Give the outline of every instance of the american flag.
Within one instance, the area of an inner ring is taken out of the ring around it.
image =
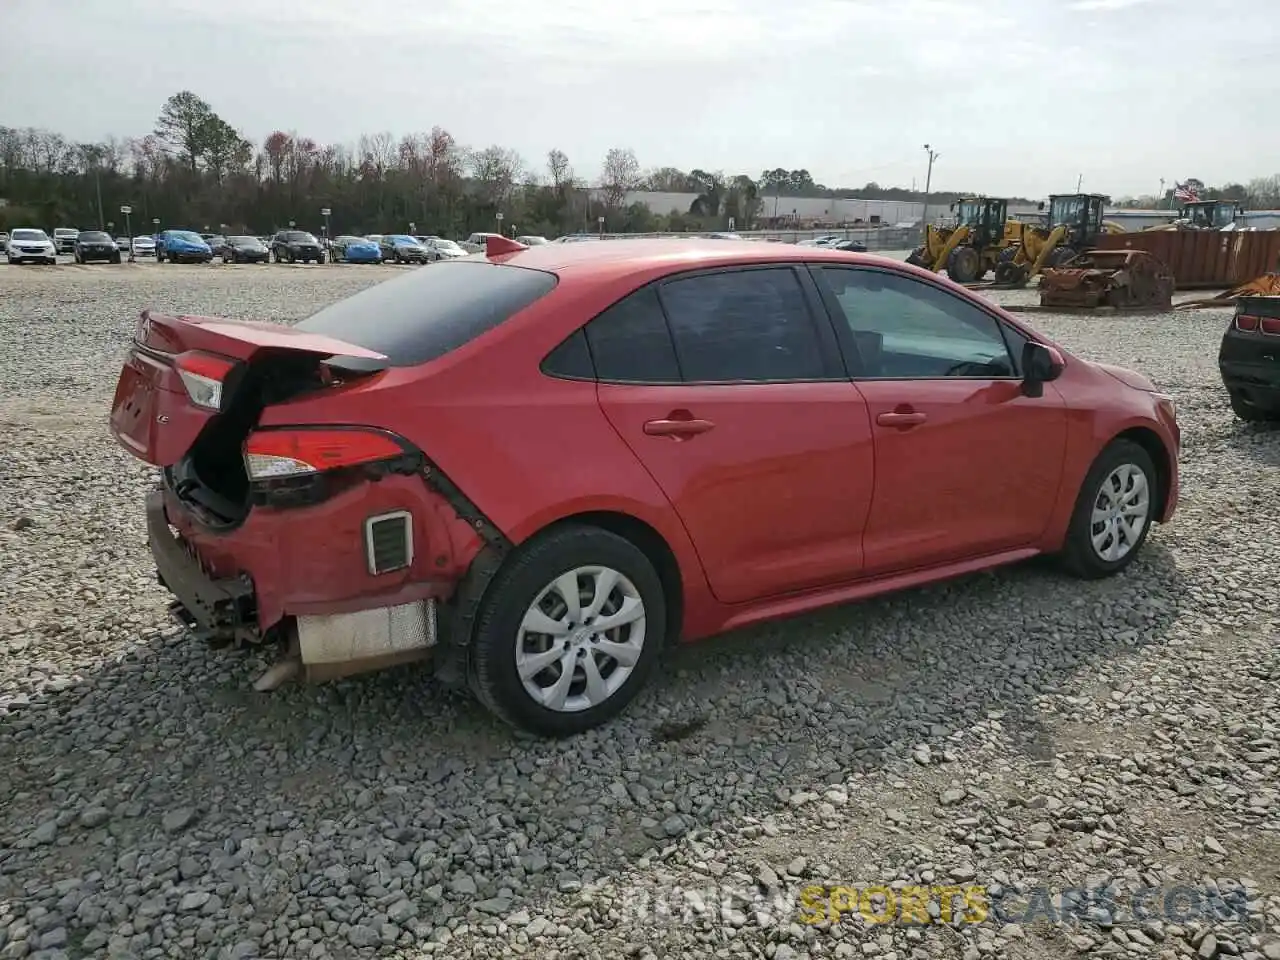
[[[1199,193],[1193,183],[1179,183],[1175,182],[1174,197],[1178,202],[1195,202],[1199,200]]]

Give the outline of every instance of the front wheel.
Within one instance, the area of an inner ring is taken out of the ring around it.
[[[586,731],[618,715],[638,692],[656,663],[666,638],[666,600],[660,578],[646,555],[628,540],[596,527],[569,525],[540,536],[514,554],[490,585],[478,616],[468,672],[471,688],[486,707],[510,724],[543,736],[566,736]]]
[[[1154,518],[1158,497],[1158,477],[1151,457],[1144,448],[1128,440],[1118,439],[1109,444],[1098,456],[1085,479],[1077,499],[1061,558],[1068,571],[1083,579],[1098,579],[1114,575],[1130,564],[1143,546]]]
[[[1280,421],[1280,409],[1257,405],[1251,402],[1243,395],[1235,390],[1228,390],[1231,407],[1235,415],[1240,419],[1247,422],[1273,422]]]

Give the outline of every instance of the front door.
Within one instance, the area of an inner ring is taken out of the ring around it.
[[[667,496],[694,543],[714,595],[724,603],[738,603],[855,579],[862,571],[861,537],[874,489],[871,434],[865,401],[840,369],[835,342],[807,275],[787,266],[701,273],[641,289],[591,322],[586,329],[599,380],[598,399],[610,422]]]
[[[858,369],[855,384],[867,403],[874,439],[877,481],[864,537],[866,572],[871,575],[961,560],[1034,544],[1046,527],[1057,500],[1067,434],[1065,401],[1050,383],[1039,398],[1024,396],[1018,364],[1025,336],[978,305],[935,284],[889,271],[824,266],[815,271],[856,346]]]

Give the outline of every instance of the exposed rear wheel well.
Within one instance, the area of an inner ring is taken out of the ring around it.
[[[1168,500],[1172,475],[1172,466],[1169,452],[1157,433],[1147,428],[1135,427],[1118,434],[1113,440],[1126,440],[1141,446],[1151,458],[1157,472],[1157,495],[1152,518],[1157,518],[1163,516]]]
[[[562,518],[546,529],[556,528],[566,524],[590,525],[606,530],[629,541],[643,552],[656,570],[662,585],[666,601],[667,623],[666,637],[669,644],[678,643],[683,621],[683,590],[681,572],[674,554],[662,535],[650,525],[630,515],[611,511],[598,511],[578,514]]]

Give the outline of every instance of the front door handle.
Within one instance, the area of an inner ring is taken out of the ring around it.
[[[681,440],[705,433],[714,428],[714,423],[706,419],[659,419],[648,421],[643,426],[644,433],[651,436],[666,437]]]
[[[880,426],[899,427],[910,427],[922,424],[927,421],[927,414],[920,412],[886,412],[878,415],[876,421]]]

